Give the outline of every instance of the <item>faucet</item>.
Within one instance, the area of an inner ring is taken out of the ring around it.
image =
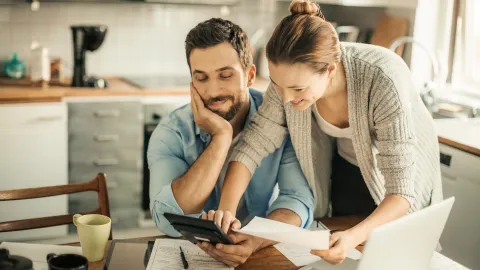
[[[440,81],[439,63],[437,59],[431,51],[427,49],[427,47],[419,41],[413,37],[409,36],[403,36],[395,39],[392,43],[389,48],[390,50],[395,51],[397,47],[403,44],[410,43],[417,45],[424,51],[425,51],[429,58],[433,69],[433,77],[431,81],[425,83],[423,90],[419,93],[423,101],[429,110],[432,112],[432,108],[435,103],[435,97],[433,92],[435,87],[439,85]]]

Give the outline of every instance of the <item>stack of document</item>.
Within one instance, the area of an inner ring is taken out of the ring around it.
[[[180,254],[180,247],[181,247],[185,255],[186,260],[189,265],[188,270],[208,270],[212,269],[219,270],[233,270],[234,268],[217,261],[198,247],[190,242],[185,240],[163,239],[156,239],[147,267],[147,270],[179,270],[184,269]]]

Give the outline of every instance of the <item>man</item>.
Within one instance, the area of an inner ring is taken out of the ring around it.
[[[242,131],[249,123],[263,101],[263,94],[248,87],[254,83],[256,69],[253,64],[247,35],[240,27],[227,20],[211,19],[198,25],[189,32],[185,41],[187,59],[192,77],[191,88],[191,103],[172,112],[169,117],[160,123],[152,135],[148,151],[148,159],[150,171],[150,192],[152,217],[160,230],[171,236],[180,236],[162,214],[167,212],[189,216],[207,218],[207,213],[211,219],[219,203],[221,189],[228,164],[228,158]],[[306,228],[312,221],[314,200],[313,195],[303,174],[289,137],[277,151],[263,161],[253,176],[239,206],[237,218],[243,223],[254,216],[260,216]],[[232,266],[236,266],[244,262],[255,251],[272,244],[265,240],[231,232],[229,234],[235,244],[213,246],[205,242],[199,246],[216,259]],[[277,182],[279,189],[278,199],[273,196]],[[228,228],[230,224],[222,224],[222,228]],[[240,227],[238,220],[234,227]]]

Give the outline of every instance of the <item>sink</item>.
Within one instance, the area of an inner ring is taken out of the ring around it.
[[[468,92],[452,91],[443,91],[439,93],[435,93],[435,102],[434,108],[432,115],[433,119],[450,118],[480,118],[480,94]]]
[[[461,114],[451,113],[440,111],[442,112],[437,111],[437,112],[431,112],[433,119],[442,119],[455,118],[464,119],[471,118],[473,117],[465,114]]]

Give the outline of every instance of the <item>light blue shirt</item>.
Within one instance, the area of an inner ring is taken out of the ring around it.
[[[185,215],[183,211],[177,202],[172,191],[171,184],[174,180],[184,175],[211,142],[211,136],[199,128],[195,123],[190,103],[173,112],[157,126],[150,139],[147,156],[150,172],[150,206],[152,217],[160,231],[170,236],[177,237],[181,236],[169,223],[163,215],[164,212]],[[308,227],[313,219],[314,197],[298,161],[293,146],[288,136],[280,148],[263,160],[255,172],[244,195],[246,207],[250,216],[257,216],[264,217],[276,209],[288,209],[298,214],[302,221],[302,227]],[[263,101],[263,93],[250,88],[250,109],[246,120],[245,127],[250,123],[250,119],[257,111]],[[219,188],[215,185],[203,211],[216,210],[219,204]],[[279,189],[278,197],[270,204],[274,189],[277,184]],[[201,213],[186,216],[200,217]]]

